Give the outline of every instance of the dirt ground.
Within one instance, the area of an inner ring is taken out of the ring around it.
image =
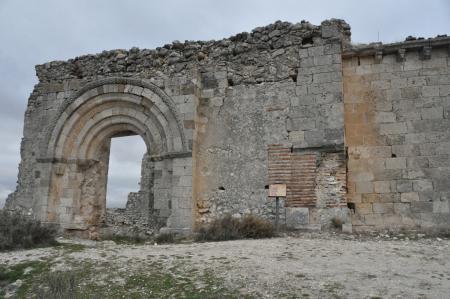
[[[224,297],[267,298],[450,298],[450,239],[420,236],[413,239],[401,235],[395,237],[383,235],[368,238],[329,234],[303,234],[296,236],[269,239],[232,241],[208,243],[119,245],[111,241],[98,242],[63,240],[67,246],[0,253],[0,264],[7,268],[26,262],[45,261],[49,266],[49,271],[70,271],[89,261],[90,270],[81,275],[90,276],[89,283],[96,284],[97,291],[122,286],[116,293],[102,293],[104,297],[127,296],[128,292],[133,292],[133,298],[165,297],[170,298],[220,298]],[[17,296],[17,289],[4,285],[3,297]],[[172,281],[155,287],[155,277],[164,277],[162,273],[172,275],[164,281]],[[33,276],[29,276],[11,285],[33,284]],[[143,278],[131,277],[135,283],[130,283],[130,277],[137,274],[148,275]]]

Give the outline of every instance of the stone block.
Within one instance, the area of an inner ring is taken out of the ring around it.
[[[308,147],[318,147],[326,145],[327,143],[325,139],[324,132],[323,130],[316,130],[312,131],[306,131],[304,137],[305,135],[305,141]]]
[[[431,180],[426,180],[420,179],[422,180],[414,180],[413,183],[413,191],[419,191],[417,192],[428,191],[433,191],[433,184]]]
[[[394,213],[394,204],[392,203],[373,203],[373,211],[374,213],[385,214],[390,214]]]
[[[286,208],[286,226],[289,228],[298,229],[303,227],[304,226],[309,224],[309,209],[307,208]]]
[[[373,193],[374,191],[374,186],[373,182],[367,181],[369,182],[355,182],[356,188],[356,192],[359,193]]]
[[[328,73],[323,73],[313,74],[313,82],[316,83],[320,83],[337,82],[341,82],[342,80],[342,74],[338,72],[326,72]]]
[[[383,218],[378,215],[370,214],[368,215],[364,215],[364,221],[366,225],[379,227],[383,225]]]
[[[301,74],[299,73],[297,77],[297,83],[302,84],[300,85],[308,84],[313,82],[313,75],[311,74]]]
[[[412,202],[411,203],[411,211],[414,213],[432,213],[433,211],[433,202],[414,201]]]
[[[450,153],[450,142],[442,142],[433,146],[436,146],[436,154],[441,155],[449,155]]]
[[[374,183],[373,181],[374,187],[374,192],[377,193],[389,193],[391,190],[391,181],[375,181]]]
[[[390,158],[386,159],[386,169],[405,169],[406,167],[406,158],[404,157],[401,157],[397,158]]]
[[[351,235],[352,231],[352,224],[350,223],[345,223],[343,224],[342,225],[342,232],[345,233],[350,233]]]
[[[326,54],[337,54],[341,53],[342,49],[340,48],[342,47],[340,43],[330,43],[332,44],[327,44],[324,46],[324,50],[323,53]]]
[[[316,119],[312,118],[296,117],[294,118],[288,118],[286,121],[286,129],[289,131],[300,131],[311,130],[315,129],[316,125]]]
[[[397,193],[398,192],[399,192],[403,193],[412,191],[412,181],[408,180],[398,180],[396,184]]]
[[[319,56],[314,56],[314,65],[319,66],[324,65],[328,65],[333,63],[333,55],[323,55]]]
[[[401,88],[401,94],[402,98],[407,99],[414,99],[418,98],[421,94],[421,88],[419,87],[404,87],[406,88]]]
[[[407,144],[405,145],[392,145],[392,154],[396,155],[396,157],[402,157],[415,156],[419,155],[419,148],[417,145],[411,144]]]
[[[410,169],[417,169],[428,168],[429,166],[429,159],[426,157],[408,157],[407,160],[407,168]]]
[[[373,170],[374,180],[384,181],[387,180],[391,181],[392,180],[398,180],[403,178],[403,176],[404,170],[400,169],[385,169],[385,170],[378,171],[380,170]]]
[[[421,115],[422,119],[443,119],[444,116],[443,111],[443,107],[432,107],[430,108],[425,108],[421,109]]]
[[[449,207],[449,201],[447,200],[444,201],[438,200],[434,201],[433,202],[433,213],[448,213],[450,212]]]
[[[185,176],[181,176],[179,180],[178,186],[187,187],[192,187],[192,176],[188,175],[183,175]]]
[[[358,214],[362,215],[369,214],[373,214],[372,203],[356,203],[355,206],[357,215]]]
[[[310,47],[306,49],[308,54],[308,56],[319,56],[324,55],[324,46],[313,46],[315,47]]]
[[[292,131],[290,132],[289,133],[289,137],[288,137],[290,141],[295,143],[299,142],[303,142],[305,139],[305,132],[303,131]]]
[[[376,80],[371,82],[371,87],[374,89],[379,89],[383,90],[385,89],[389,89],[391,88],[391,84],[390,80]]]
[[[299,58],[305,58],[309,56],[309,54],[308,49],[310,48],[303,48],[299,49]]]
[[[374,158],[391,157],[392,154],[390,146],[359,146],[357,147],[349,147],[349,156],[351,156],[361,158]]]
[[[443,167],[450,167],[450,155],[442,155],[438,156],[430,157],[427,158],[428,164],[427,168],[428,167],[434,168]]]
[[[442,97],[449,96],[450,94],[450,84],[448,85],[441,85],[439,88],[439,95]]]
[[[382,124],[380,124],[380,133],[383,134],[404,134],[408,132],[408,130],[405,122],[398,122],[396,123]]]
[[[439,95],[439,86],[422,86],[422,96],[425,97],[438,97]]]
[[[434,177],[433,178],[433,184],[435,191],[450,191],[450,174],[448,173],[442,172],[442,175]]]
[[[419,194],[416,192],[407,192],[405,193],[401,193],[401,202],[412,202],[419,201]]]
[[[335,25],[334,24],[326,25],[322,23],[321,30],[322,37],[324,38],[339,37],[341,34],[340,29]]]
[[[315,65],[314,62],[314,57],[304,57],[306,58],[301,58],[300,61],[300,67],[302,68],[306,68],[311,67]]]
[[[407,215],[411,213],[410,205],[412,205],[409,203],[393,203],[394,213],[402,215]]]
[[[392,112],[386,112],[382,111],[380,112],[376,112],[375,117],[375,122],[378,123],[392,123],[396,122],[396,114]]]

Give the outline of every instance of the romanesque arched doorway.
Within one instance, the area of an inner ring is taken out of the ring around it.
[[[192,177],[191,167],[184,167],[192,164],[191,154],[187,147],[182,127],[175,106],[169,97],[155,85],[132,79],[115,78],[103,80],[88,84],[73,97],[63,103],[48,131],[41,146],[41,152],[46,153],[46,157],[39,159],[40,177],[41,216],[42,220],[59,223],[65,229],[87,230],[104,223],[106,208],[106,190],[109,153],[111,138],[119,136],[140,135],[147,146],[147,154],[150,164],[145,165],[152,172],[149,193],[149,211],[169,228],[175,230],[190,229],[192,225],[192,195],[188,184],[182,184]]]

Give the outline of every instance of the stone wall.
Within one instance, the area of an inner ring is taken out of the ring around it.
[[[197,221],[206,222],[225,214],[240,215],[253,213],[274,219],[273,200],[268,199],[268,150],[271,145],[279,145],[290,150],[309,151],[320,156],[320,148],[327,148],[333,151],[344,151],[344,124],[342,98],[341,47],[348,39],[348,25],[339,21],[323,22],[321,27],[312,26],[307,23],[294,25],[282,23],[255,29],[251,35],[242,35],[250,42],[262,35],[269,37],[269,43],[275,47],[257,48],[220,65],[201,69],[202,87],[197,108],[196,129],[194,137],[194,197],[197,207]],[[309,202],[302,211],[319,229],[322,209],[314,210],[316,202]],[[247,77],[235,79],[236,69]],[[309,218],[310,209],[312,213],[319,211],[319,216]],[[309,220],[302,224],[309,228]],[[288,209],[299,208],[288,204]],[[288,216],[292,214],[288,211],[281,211]],[[288,193],[291,188],[295,185],[288,185]],[[286,164],[287,172],[292,168]],[[301,180],[301,169],[297,178]],[[312,194],[316,192],[313,186]]]
[[[339,222],[352,223],[359,230],[408,227],[431,228],[449,227],[449,169],[448,165],[449,74],[448,47],[450,39],[445,37],[386,45],[351,46],[350,41],[350,26],[343,21],[333,19],[316,26],[304,21],[296,24],[279,22],[217,41],[179,41],[154,49],[115,50],[35,66],[39,81],[30,97],[26,113],[17,190],[7,200],[6,208],[23,210],[41,220],[60,223],[65,229],[87,229],[94,231],[99,219],[105,219],[114,227],[116,222],[145,223],[157,229],[189,231],[200,223],[209,222],[228,213],[238,218],[250,213],[274,220],[274,200],[268,197],[268,184],[287,183],[288,197],[282,201],[281,218],[286,225],[296,228],[319,229]],[[127,209],[108,214],[104,206],[109,140],[114,136],[139,134],[147,144],[148,154],[144,159],[140,192],[131,195]]]
[[[377,45],[365,48],[349,50],[343,61],[346,144],[348,148],[348,173],[349,201],[355,203],[355,213],[353,219],[353,227],[359,230],[412,228],[423,229],[448,229],[450,225],[449,203],[450,189],[450,75],[449,39],[443,37],[432,40],[414,40],[388,46]]]

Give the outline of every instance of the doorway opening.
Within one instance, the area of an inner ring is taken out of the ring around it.
[[[140,184],[143,155],[147,152],[147,147],[140,135],[132,135],[134,136],[117,137],[111,138],[107,184],[106,207],[108,209],[125,209],[127,203],[128,197],[131,192],[138,192],[140,189]]]

